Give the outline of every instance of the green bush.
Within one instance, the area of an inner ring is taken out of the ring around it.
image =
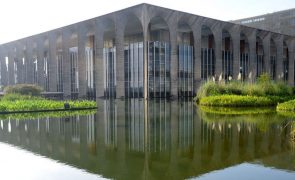
[[[4,90],[4,94],[18,94],[25,95],[36,96],[40,96],[41,92],[42,92],[42,88],[39,86],[32,84],[16,84],[18,85],[9,86],[5,87]]]
[[[266,97],[249,96],[231,95],[219,95],[221,96],[216,96],[204,97],[200,99],[199,104],[201,105],[212,106],[216,106],[235,107],[240,107],[267,106],[275,105],[277,103]]]

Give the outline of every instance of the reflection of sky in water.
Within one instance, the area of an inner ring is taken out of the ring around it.
[[[38,156],[27,151],[16,148],[0,142],[0,148],[1,160],[0,167],[1,171],[0,176],[2,180],[53,180],[57,180],[59,179],[64,180],[68,179],[75,180],[81,180],[79,179],[87,180],[91,180],[104,179],[97,175],[91,174],[82,170],[72,167],[44,157]]]
[[[294,180],[295,178],[295,173],[288,172],[281,170],[271,168],[267,167],[264,167],[261,165],[247,163],[243,163],[238,165],[221,170],[214,171],[196,178],[192,178],[192,179],[205,180],[213,180],[211,179],[226,180],[232,179],[239,180],[263,180],[261,179],[270,180],[279,180],[277,179],[286,180]]]

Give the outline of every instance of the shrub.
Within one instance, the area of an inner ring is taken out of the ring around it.
[[[249,96],[229,95],[221,95],[219,96],[213,96],[201,98],[199,102],[200,105],[212,106],[216,106],[235,107],[242,107],[261,106],[269,106],[274,105],[277,103],[266,97]]]
[[[42,88],[39,86],[31,84],[16,84],[18,85],[9,86],[5,87],[4,90],[4,94],[18,94],[25,95],[36,96],[40,96],[41,91],[42,93]]]

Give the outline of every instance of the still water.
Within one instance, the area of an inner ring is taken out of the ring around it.
[[[39,117],[32,119],[17,120],[12,117],[0,119],[0,179],[86,179],[240,179],[295,179],[295,143],[291,141],[290,133],[294,128],[294,123],[292,119],[275,113],[271,110],[264,110],[265,113],[246,115],[221,115],[205,112],[190,102],[145,101],[135,100],[121,101],[123,100],[109,101],[105,100],[98,103],[98,109],[95,114],[85,115],[77,115],[59,118]]]

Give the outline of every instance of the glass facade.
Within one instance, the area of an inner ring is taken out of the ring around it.
[[[34,57],[33,60],[33,83],[36,84],[38,83],[38,61],[37,57]]]
[[[144,46],[143,42],[140,42],[136,43],[132,43],[124,47],[124,70],[125,74],[124,76],[125,82],[125,96],[127,97],[138,98],[142,98],[144,94],[144,60]]]
[[[230,78],[228,77],[233,77],[233,53],[230,51],[222,51],[222,67],[223,77],[226,81]]]
[[[289,67],[289,51],[287,46],[285,42],[284,41],[283,50],[283,65],[282,63],[283,67],[282,78],[286,83],[288,80],[288,75],[289,71],[288,73]]]
[[[48,92],[49,90],[49,74],[48,63],[48,59],[47,52],[44,53],[43,64],[43,70],[44,76],[43,74],[44,78],[44,90]]]
[[[178,46],[178,96],[194,96],[193,86],[194,72],[194,64],[193,60],[194,58],[193,53],[193,49],[194,47],[189,45],[183,44],[182,44]]]
[[[96,97],[95,82],[95,75],[94,66],[95,68],[94,53],[93,48],[87,47],[85,47],[86,63],[86,72],[87,90],[87,97],[91,99],[95,98]]]
[[[17,84],[18,82],[18,61],[15,57],[14,59],[14,83]]]
[[[249,73],[249,57],[248,53],[241,53],[240,56],[240,72],[239,72],[241,76],[241,80],[243,81],[246,80]]]
[[[256,55],[256,77],[259,77],[264,71],[264,59],[263,55]]]
[[[104,48],[103,51],[104,71],[104,96],[107,97],[116,97],[116,47],[108,47],[110,48]]]
[[[214,76],[215,74],[215,54],[214,49],[210,48],[202,48],[201,51],[201,77],[203,80],[207,80],[209,78]]]
[[[57,56],[57,92],[63,92],[63,58],[62,51],[58,51]]]
[[[285,82],[289,81],[288,80],[288,76],[289,62],[288,57],[284,57],[283,60],[283,77],[282,77]]]
[[[78,48],[76,47],[71,47],[73,48],[69,48],[70,60],[70,73],[71,89],[72,97],[76,95],[75,94],[79,92],[79,85],[78,68]]]
[[[171,84],[170,75],[170,44],[165,42],[153,41],[149,41],[148,44],[148,96],[152,98],[161,98],[170,97],[170,89]]]
[[[276,56],[270,56],[270,76],[272,80],[275,80],[276,76]]]

